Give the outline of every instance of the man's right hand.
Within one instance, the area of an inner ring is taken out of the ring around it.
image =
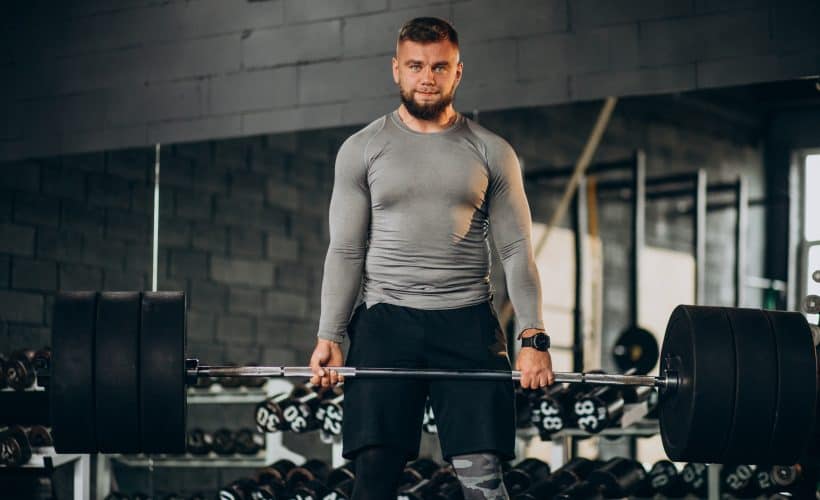
[[[310,364],[313,374],[310,380],[311,383],[317,386],[328,387],[335,385],[344,381],[344,377],[334,370],[325,369],[324,367],[339,367],[343,366],[343,356],[340,344],[329,340],[322,339],[318,339],[317,344],[311,357]]]

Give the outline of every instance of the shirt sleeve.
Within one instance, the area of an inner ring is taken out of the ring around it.
[[[340,148],[335,162],[334,182],[329,210],[329,220],[330,242],[324,265],[321,294],[321,306],[318,338],[339,342],[344,339],[348,322],[361,286],[370,222],[370,197],[364,157],[364,148],[359,137],[351,137]]]
[[[540,278],[535,262],[531,236],[531,214],[525,193],[522,174],[519,162],[512,147],[500,138],[498,142],[487,148],[487,158],[491,173],[488,204],[489,212],[490,230],[505,273],[508,293],[516,315],[519,332],[529,328],[544,329],[541,305],[542,300]]]

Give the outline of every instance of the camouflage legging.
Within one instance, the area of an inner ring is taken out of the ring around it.
[[[452,463],[463,490],[465,500],[510,500],[504,485],[500,459],[495,454],[487,453],[478,453],[456,456],[452,457]]]

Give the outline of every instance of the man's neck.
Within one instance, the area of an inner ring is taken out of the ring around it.
[[[457,113],[452,105],[448,106],[438,117],[432,120],[421,120],[411,115],[402,103],[398,110],[399,117],[406,126],[415,132],[424,133],[431,133],[440,132],[450,127],[454,123],[457,118]]]

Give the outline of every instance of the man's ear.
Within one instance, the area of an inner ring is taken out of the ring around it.
[[[394,83],[398,85],[399,83],[399,66],[398,59],[394,56],[392,59],[392,70]]]
[[[463,62],[460,61],[457,65],[456,68],[456,84],[457,86],[460,82],[462,77],[463,71]]]

